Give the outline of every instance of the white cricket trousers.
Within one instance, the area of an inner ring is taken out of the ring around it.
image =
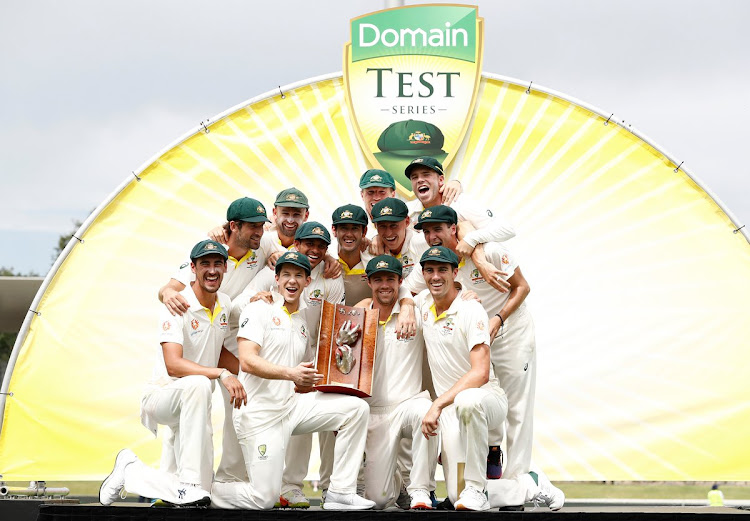
[[[366,456],[364,469],[365,497],[376,503],[375,509],[383,509],[394,505],[400,493],[400,480],[397,475],[397,462],[403,438],[411,441],[411,454],[408,492],[419,489],[430,491],[430,485],[437,459],[437,437],[425,438],[421,431],[422,420],[432,404],[426,391],[395,406],[387,407],[370,407],[370,413],[365,451]]]
[[[474,388],[463,390],[456,395],[454,403],[444,409],[439,418],[439,426],[442,443],[442,454],[441,458],[448,496],[454,505],[463,489],[458,489],[462,477],[464,486],[472,486],[484,492],[487,483],[486,472],[486,464],[488,449],[488,430],[502,424],[506,417],[508,403],[504,391],[497,387],[491,390],[483,388]]]
[[[262,431],[239,439],[245,462],[249,479],[247,483],[234,482],[230,483],[215,482],[212,489],[212,507],[232,509],[271,509],[280,496],[286,449],[292,436],[305,433],[338,431],[334,452],[334,458],[329,490],[344,494],[355,493],[357,476],[365,447],[369,409],[367,403],[356,397],[316,392],[296,394],[287,415],[277,423]],[[253,421],[251,417],[243,415],[241,411],[235,414],[236,421]]]
[[[508,506],[520,506],[531,500],[537,492],[539,488],[528,473],[517,476],[512,479],[495,479],[487,481],[487,493],[491,508],[498,508]]]
[[[505,425],[491,430],[489,440],[491,445],[500,445],[503,439],[503,427],[505,427],[506,448],[503,478],[512,478],[528,473],[531,466],[533,439],[533,425],[536,379],[536,351],[534,322],[525,304],[523,304],[507,318],[502,337],[498,334],[490,347],[493,368],[500,385],[507,395],[508,405],[507,421]]]
[[[283,473],[281,493],[284,494],[295,489],[303,490],[303,482],[308,472],[312,446],[312,434],[300,434],[292,437],[287,448],[285,460],[285,468]],[[319,472],[320,478],[319,483],[321,489],[326,490],[329,486],[333,463],[335,441],[336,437],[333,432],[319,432],[318,436],[319,442],[320,465]]]
[[[176,476],[180,482],[199,485],[205,490],[210,490],[213,479],[213,448],[211,418],[212,381],[204,376],[190,375],[178,379],[165,386],[151,391],[142,398],[142,410],[159,424],[169,426],[174,433],[174,451],[176,462]]]
[[[228,482],[237,481],[242,481],[246,482],[248,478],[242,451],[233,424],[233,407],[229,400],[230,396],[229,393],[223,385],[219,383],[222,394],[224,409],[224,415],[222,439],[221,459],[216,472],[215,480]]]
[[[126,466],[124,473],[125,481],[124,487],[127,492],[150,498],[158,498],[173,503],[178,503],[182,501],[187,486],[174,474],[169,473],[162,470],[157,470],[147,466],[141,460],[137,460]],[[208,494],[209,488],[201,487]]]

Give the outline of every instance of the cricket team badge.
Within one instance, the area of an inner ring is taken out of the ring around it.
[[[345,45],[343,74],[346,98],[360,145],[370,164],[393,175],[399,193],[408,198],[414,198],[410,182],[404,174],[405,167],[417,156],[432,156],[447,167],[455,156],[466,133],[476,100],[481,74],[483,47],[483,21],[476,6],[427,4],[378,11],[350,20],[351,40]]]

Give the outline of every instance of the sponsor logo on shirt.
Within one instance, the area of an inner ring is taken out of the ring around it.
[[[310,292],[309,297],[309,304],[314,305],[319,305],[319,304],[322,300],[322,291],[319,289],[315,289]]]
[[[199,323],[196,318],[191,321],[191,325],[193,330],[197,330],[199,326]]]
[[[479,331],[484,331],[485,327],[485,326],[484,322],[480,320],[477,324],[477,329],[481,330]]]
[[[478,269],[474,269],[471,273],[471,279],[473,284],[478,284],[486,282],[485,280],[480,274]]]
[[[272,319],[274,325],[279,326],[281,323],[280,318],[276,316],[275,315]]]
[[[181,264],[179,269],[183,269],[188,266],[189,263],[186,262],[186,263]]]
[[[428,312],[424,312],[423,316],[423,320],[426,321],[428,320]]]
[[[168,331],[171,327],[171,325],[169,321],[164,321],[162,325],[163,332],[164,331]]]
[[[508,265],[509,263],[509,259],[507,254],[504,254],[501,259],[501,263],[504,265]]]
[[[225,313],[222,313],[222,314],[220,318],[220,325],[221,327],[225,327],[228,326],[227,317]]]
[[[246,261],[246,267],[251,268],[255,268],[257,265],[257,256],[255,252],[256,251],[251,250],[251,254],[250,255]]]
[[[307,338],[307,332],[306,327],[303,323],[300,328],[300,332],[303,337],[303,338]]]
[[[450,335],[453,333],[454,325],[454,320],[452,317],[448,317],[445,321],[441,330],[440,331],[442,335],[447,336],[445,335]]]

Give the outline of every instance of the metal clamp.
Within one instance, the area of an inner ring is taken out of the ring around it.
[[[29,311],[33,313],[37,316],[41,316],[41,312],[35,311],[37,310],[30,309]]]
[[[282,90],[280,85],[278,86],[279,90],[281,99],[285,99],[286,97]]]
[[[742,229],[746,226],[743,223],[743,225],[733,230],[733,233],[736,234]]]
[[[530,94],[531,90],[531,87],[533,83],[533,81],[531,81],[525,92],[526,92],[527,95]]]
[[[13,392],[3,393],[5,392],[0,392],[0,395],[6,395],[13,398],[14,394]],[[2,477],[0,474],[0,478]]]
[[[680,168],[684,162],[683,160],[674,170],[675,173],[678,173],[680,169]]]
[[[134,171],[131,171],[131,172],[139,183],[141,180],[141,179],[137,174],[136,175]]]
[[[613,115],[613,112],[604,123],[604,126],[608,126],[608,124],[611,119]]]

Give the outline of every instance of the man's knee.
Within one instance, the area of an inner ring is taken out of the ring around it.
[[[210,404],[212,397],[212,389],[211,380],[204,376],[200,375],[191,375],[182,378],[186,381],[184,381],[183,401],[189,401],[192,403],[203,403]]]
[[[456,407],[456,411],[459,419],[465,422],[483,412],[482,403],[483,392],[479,389],[467,389],[458,393],[454,399],[454,403]]]

